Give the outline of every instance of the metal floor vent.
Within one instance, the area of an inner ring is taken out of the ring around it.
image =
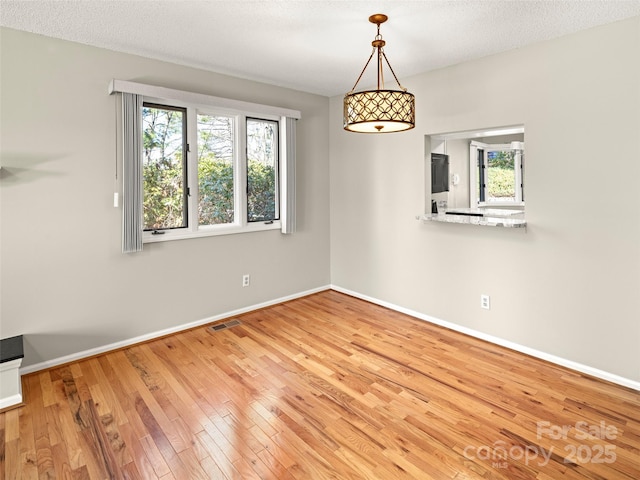
[[[238,320],[232,320],[230,321],[216,324],[208,328],[212,331],[218,331],[222,330],[236,326],[241,325],[241,322]]]

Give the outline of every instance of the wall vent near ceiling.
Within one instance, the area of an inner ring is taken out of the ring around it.
[[[232,320],[230,321],[216,324],[209,327],[209,330],[213,331],[217,331],[222,330],[236,326],[241,325],[241,322],[238,320]]]

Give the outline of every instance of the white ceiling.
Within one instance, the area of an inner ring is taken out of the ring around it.
[[[385,50],[393,68],[400,78],[531,44],[602,24],[640,15],[640,0],[429,0],[415,1],[387,0],[354,1],[344,0],[212,0],[204,1],[182,0],[89,0],[82,1],[0,0],[0,25],[118,51],[130,53],[329,96],[343,94],[350,90],[371,52],[371,43],[377,30],[367,19],[372,13],[386,13],[390,20],[382,26],[381,33],[387,43]],[[372,67],[360,85],[367,86],[375,82]],[[393,78],[387,74],[387,85]]]

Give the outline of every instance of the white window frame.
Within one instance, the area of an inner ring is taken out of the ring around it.
[[[187,202],[188,220],[188,227],[162,230],[163,234],[155,234],[151,231],[143,231],[143,243],[150,243],[205,236],[210,236],[269,230],[280,230],[282,227],[279,219],[267,222],[248,222],[246,134],[246,118],[274,121],[279,123],[278,131],[283,130],[283,118],[278,116],[196,105],[178,101],[167,101],[163,99],[144,97],[144,101],[158,105],[173,107],[181,107],[186,109],[187,133],[187,142],[189,146],[186,165],[187,170],[189,194]],[[226,116],[233,118],[234,140],[233,165],[234,169],[234,223],[199,226],[198,215],[199,189],[198,166],[198,145],[197,114]],[[276,194],[280,191],[279,184],[276,188]]]
[[[275,195],[275,200],[276,210],[278,214],[278,218],[264,223],[276,223],[280,225],[281,213],[281,192],[282,188],[281,172],[282,170],[280,152],[284,150],[282,146],[285,139],[281,133],[286,126],[285,118],[280,118],[274,117],[270,118],[266,114],[259,117],[249,115],[245,115],[241,121],[245,130],[242,136],[242,141],[246,142],[247,136],[246,128],[248,120],[259,121],[269,121],[278,123],[278,141],[276,147],[276,153],[277,161],[276,170]],[[243,215],[244,219],[248,224],[261,222],[249,222],[248,219],[249,214],[248,209],[248,196],[246,190],[248,190],[248,180],[247,176],[248,168],[248,158],[246,158],[246,143],[243,146],[243,152],[245,152],[244,161],[241,166],[244,177],[242,185],[246,185],[245,194],[245,199],[243,203],[244,210]]]
[[[522,155],[517,150],[514,161],[515,189],[515,196],[514,201],[491,201],[480,202],[477,192],[477,188],[479,180],[477,173],[477,149],[484,149],[484,163],[486,169],[487,160],[489,151],[493,151],[516,150],[509,144],[488,144],[472,140],[470,143],[469,166],[469,183],[470,203],[471,207],[524,206],[523,194],[522,163]]]
[[[286,212],[280,211],[280,219],[266,222],[249,222],[247,212],[246,118],[278,122],[278,149],[280,153],[278,161],[278,184],[276,188],[280,208],[286,208],[286,172],[282,171],[287,161],[283,157],[286,153],[286,118],[300,119],[301,115],[299,111],[221,98],[212,96],[119,80],[112,80],[109,86],[109,93],[124,92],[142,95],[144,103],[187,108],[187,141],[190,150],[187,154],[188,198],[188,226],[184,228],[162,230],[162,234],[154,234],[150,231],[143,231],[143,243],[151,243],[201,237],[283,229],[282,219]],[[234,117],[234,222],[229,224],[199,226],[197,209],[199,195],[198,186],[197,117],[198,113]]]

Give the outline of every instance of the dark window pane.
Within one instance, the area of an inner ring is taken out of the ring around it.
[[[187,227],[187,221],[185,147],[185,110],[176,108],[145,104],[142,111],[143,119],[143,181],[144,195],[143,206],[145,230],[167,229]]]
[[[247,119],[247,201],[248,221],[251,222],[275,220],[279,218],[278,191],[278,122],[258,119]]]

